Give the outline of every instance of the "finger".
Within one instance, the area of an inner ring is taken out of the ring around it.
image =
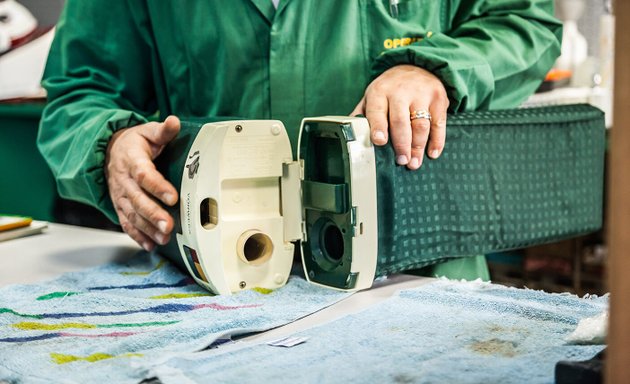
[[[448,98],[436,98],[432,103],[429,110],[432,117],[430,128],[429,140],[427,150],[428,156],[433,159],[437,159],[441,154],[445,145],[446,131],[446,124],[448,104]]]
[[[177,135],[180,131],[181,125],[179,118],[173,115],[169,115],[165,120],[163,124],[162,130],[160,133],[160,137],[155,139],[156,144],[166,144],[173,140]]]
[[[350,116],[364,115],[365,113],[364,106],[365,108],[365,97],[363,97],[350,114]]]
[[[164,146],[174,139],[179,132],[181,125],[180,120],[175,116],[170,116],[162,123],[144,124],[139,132],[152,144],[152,158],[157,157],[162,150]]]
[[[118,200],[117,204],[118,208],[134,229],[150,239],[153,242],[160,244],[166,244],[169,239],[169,235],[161,232],[157,227],[146,218],[142,214],[134,205],[134,199],[129,197],[125,197]]]
[[[411,127],[411,159],[408,168],[414,170],[419,168],[422,164],[426,147],[430,132],[431,120],[424,118],[416,118],[410,121]],[[418,102],[413,105],[410,111],[429,111],[427,103],[423,102]]]
[[[124,182],[124,187],[126,191],[126,196],[132,206],[126,209],[126,213],[128,218],[135,226],[140,228],[157,242],[163,245],[165,237],[173,230],[173,220],[169,214],[162,208],[141,189],[139,187],[134,180],[129,180]],[[150,226],[144,223],[143,220],[148,222]]]
[[[155,242],[146,235],[138,230],[130,223],[122,209],[118,205],[116,208],[116,212],[118,216],[120,224],[124,232],[126,233],[144,249],[147,251],[151,251],[155,246]]]
[[[130,166],[130,170],[131,176],[141,188],[168,206],[174,205],[177,201],[178,195],[177,191],[171,183],[167,181],[161,173],[156,169],[154,164],[152,161],[142,157],[140,152],[135,156],[129,156],[134,162]]]
[[[389,111],[390,133],[393,147],[396,154],[396,163],[399,165],[405,165],[409,164],[410,160],[412,137],[410,117],[409,113],[410,103],[402,99],[393,98],[390,100]]]
[[[387,99],[384,95],[380,94],[369,93],[366,97],[365,102],[365,115],[369,123],[371,131],[371,138],[374,145],[383,145],[387,143],[388,139],[388,103]]]

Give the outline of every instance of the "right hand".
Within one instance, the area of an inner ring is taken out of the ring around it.
[[[371,137],[374,145],[381,146],[391,140],[396,156],[396,163],[411,170],[416,170],[422,165],[425,152],[431,159],[437,159],[442,152],[445,144],[447,111],[449,103],[445,87],[439,78],[430,72],[420,67],[411,65],[398,65],[389,69],[376,78],[366,89],[364,96],[350,115],[364,114],[368,120],[371,130]],[[431,119],[422,118],[410,119],[414,111],[430,112]]]
[[[152,250],[156,245],[168,243],[174,224],[173,218],[159,205],[158,200],[171,207],[178,201],[178,193],[172,184],[167,181],[155,167],[153,161],[170,141],[176,137],[180,129],[180,120],[174,116],[169,116],[163,123],[151,122],[117,131],[111,138],[106,152],[105,173],[110,195],[122,228],[127,234],[147,251]]]

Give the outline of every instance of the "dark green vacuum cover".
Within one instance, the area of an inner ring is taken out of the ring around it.
[[[600,110],[588,105],[563,106],[464,113],[448,116],[446,142],[442,156],[436,160],[425,159],[420,170],[414,171],[395,165],[395,155],[391,146],[375,147],[377,180],[378,218],[378,255],[377,276],[428,266],[450,258],[477,255],[556,241],[600,229],[602,222],[602,214],[605,135],[604,115]]]

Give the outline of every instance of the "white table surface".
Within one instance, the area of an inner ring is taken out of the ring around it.
[[[140,250],[139,246],[125,234],[101,230],[59,224],[49,223],[48,228],[41,234],[0,242],[0,286],[11,284],[25,284],[54,278],[65,272],[77,271],[117,260],[124,260],[131,257]]]
[[[59,224],[51,223],[44,233],[22,238],[0,242],[0,285],[33,283],[54,278],[65,272],[76,271],[114,261],[122,261],[133,257],[141,248],[125,234],[121,233]],[[377,283],[369,290],[358,292],[338,303],[285,326],[244,339],[240,342],[256,342],[264,340],[270,340],[325,323],[345,315],[358,312],[390,297],[398,290],[416,287],[431,281],[433,279],[406,275],[396,275]]]

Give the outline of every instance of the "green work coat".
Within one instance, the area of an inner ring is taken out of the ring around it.
[[[367,85],[382,72],[398,64],[414,64],[429,70],[442,80],[448,93],[451,111],[516,107],[536,89],[559,53],[561,26],[553,16],[553,0],[400,0],[394,13],[388,0],[280,0],[277,11],[270,0],[205,0],[169,1],[145,0],[68,0],[60,20],[46,69],[44,83],[49,99],[42,121],[37,143],[56,177],[61,196],[94,205],[117,221],[106,187],[103,167],[108,140],[114,131],[146,122],[149,115],[163,117],[173,114],[184,117],[224,116],[282,120],[286,126],[295,149],[300,118],[309,116],[350,113],[361,98]]]

